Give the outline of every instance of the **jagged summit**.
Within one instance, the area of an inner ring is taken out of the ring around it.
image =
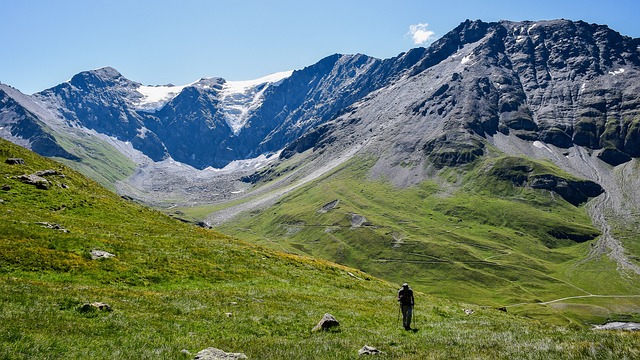
[[[73,76],[68,82],[72,85],[87,90],[90,86],[97,87],[103,87],[124,86],[129,87],[137,84],[127,79],[119,72],[115,69],[107,66],[93,70],[85,71]]]
[[[407,156],[406,150],[414,151],[416,158],[425,153],[436,166],[448,166],[472,161],[484,153],[484,139],[497,133],[514,135],[527,141],[539,141],[565,148],[576,145],[632,157],[638,157],[637,132],[634,119],[638,119],[639,61],[638,40],[622,36],[606,27],[564,20],[537,22],[498,22],[466,21],[434,43],[410,72],[411,77],[399,81],[390,89],[381,89],[375,97],[348,115],[342,116],[348,124],[354,119],[384,118],[398,119],[396,126],[386,126],[383,135],[390,144],[410,144],[401,147],[395,157]],[[335,126],[341,129],[334,132],[324,130],[326,138],[337,139],[346,131],[338,121]]]

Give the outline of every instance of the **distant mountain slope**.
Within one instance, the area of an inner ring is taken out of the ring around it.
[[[128,143],[154,161],[160,161],[169,157],[197,168],[223,167],[233,161],[276,152],[311,128],[332,118],[344,108],[373,91],[384,86],[400,75],[419,60],[425,49],[416,49],[392,59],[381,60],[362,55],[332,55],[305,69],[272,75],[253,81],[231,82],[218,78],[204,78],[191,84],[182,86],[145,86],[127,79],[114,69],[109,67],[78,73],[69,81],[36,94],[32,97],[69,125],[83,127]]]
[[[367,127],[395,146],[389,155],[400,158],[412,154],[419,158],[425,155],[437,167],[467,163],[485,153],[484,140],[496,134],[513,135],[528,141],[538,141],[564,148],[581,146],[597,151],[603,161],[617,165],[638,156],[638,122],[640,118],[640,40],[625,37],[606,27],[562,20],[554,21],[514,23],[510,22],[489,23],[467,21],[432,45],[408,76],[377,92],[374,98],[360,103],[335,123],[336,131],[322,130],[324,138],[342,140],[340,134],[345,133],[356,119],[359,123],[355,134],[366,134]]]

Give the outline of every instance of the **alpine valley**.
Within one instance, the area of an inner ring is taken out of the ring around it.
[[[128,79],[111,67],[81,72],[65,83],[29,96],[7,85],[0,85],[0,137],[71,167],[125,198],[150,206],[182,221],[195,223],[276,251],[331,261],[395,283],[409,282],[418,292],[540,319],[552,324],[579,327],[615,321],[640,321],[640,40],[622,35],[606,26],[565,20],[490,23],[467,20],[427,48],[417,48],[385,60],[362,55],[331,55],[304,69],[274,74],[252,81],[230,81],[220,78],[204,78],[187,85],[146,86]]]

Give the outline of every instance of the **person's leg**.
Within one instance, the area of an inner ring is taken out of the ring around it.
[[[411,306],[407,305],[403,305],[401,306],[402,312],[403,322],[403,326],[405,329],[409,329],[410,327],[410,322],[409,313]]]

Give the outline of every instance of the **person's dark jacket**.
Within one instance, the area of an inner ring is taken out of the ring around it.
[[[402,287],[398,292],[398,301],[403,305],[414,305],[414,298],[412,289],[408,287]]]

